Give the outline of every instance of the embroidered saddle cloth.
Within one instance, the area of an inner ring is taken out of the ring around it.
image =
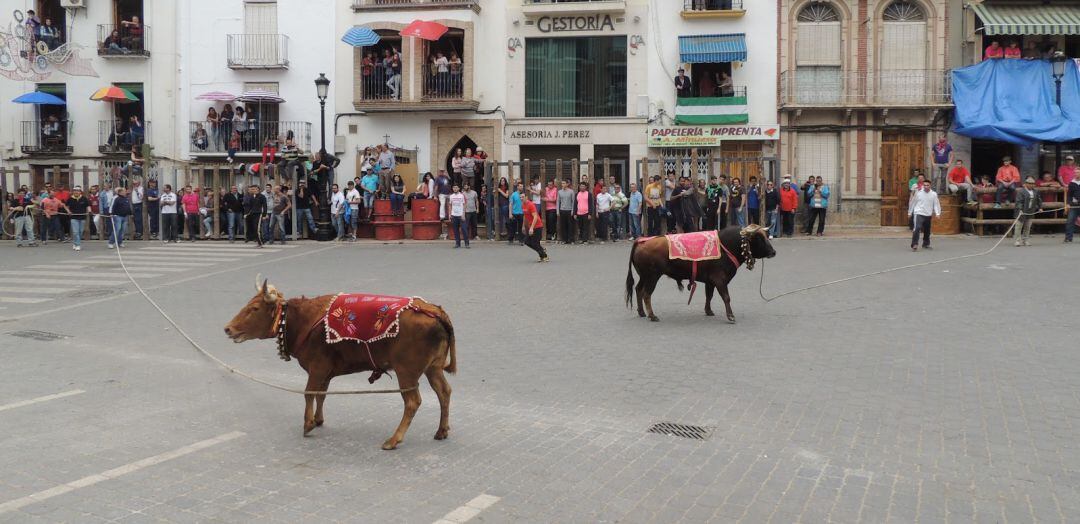
[[[696,261],[719,259],[722,255],[721,248],[717,233],[713,231],[703,231],[699,232],[667,235],[669,250],[669,258]]]
[[[324,318],[327,344],[348,340],[369,343],[386,338],[394,337],[398,334],[400,313],[407,309],[413,309],[414,298],[366,294],[338,294],[330,304]]]

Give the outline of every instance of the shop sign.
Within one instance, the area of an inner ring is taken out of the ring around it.
[[[582,16],[543,16],[538,18],[536,22],[537,29],[542,33],[559,32],[600,31],[604,30],[615,31],[614,20],[611,15],[599,14],[594,15]]]
[[[716,126],[684,126],[650,127],[648,131],[648,146],[653,147],[713,147],[718,146],[724,141],[779,140],[780,133],[778,125],[720,125]]]
[[[508,131],[508,142],[516,144],[545,143],[592,143],[591,129],[573,128],[566,128],[547,126],[537,126]]]

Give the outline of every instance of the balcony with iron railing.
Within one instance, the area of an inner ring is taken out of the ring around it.
[[[227,156],[231,152],[235,155],[260,155],[265,142],[269,140],[278,144],[278,149],[290,141],[304,154],[311,152],[311,123],[298,121],[259,121],[251,120],[241,124],[233,122],[213,124],[203,121],[190,121],[188,132],[189,151],[194,156]]]
[[[147,121],[136,127],[125,121],[115,120],[99,120],[98,125],[98,149],[101,154],[117,154],[122,155],[131,153],[132,146],[139,146],[150,141],[151,122]]]
[[[430,64],[424,64],[421,71],[424,82],[422,98],[426,100],[464,100],[464,80],[465,68],[464,64],[451,64],[447,66],[442,66]]]
[[[54,120],[38,121],[22,121],[22,134],[21,151],[25,154],[31,155],[44,154],[67,154],[72,152],[72,147],[69,141],[73,127],[73,122],[65,120]]]
[[[422,64],[417,72],[420,76],[419,83],[411,88],[412,80],[401,75],[389,77],[377,68],[363,69],[359,70],[359,81],[354,106],[358,111],[379,112],[412,112],[466,110],[476,110],[479,106],[479,102],[470,99],[472,95],[471,72],[467,64]]]
[[[227,66],[232,69],[288,69],[289,65],[289,37],[282,34],[228,34],[227,39]]]
[[[390,10],[452,9],[470,9],[477,13],[481,12],[479,0],[352,0],[352,8],[354,12],[365,11]]]
[[[780,104],[782,108],[791,109],[814,107],[841,107],[858,106],[887,108],[898,107],[935,107],[951,105],[951,72],[947,70],[901,70],[863,71],[842,71],[838,68],[809,67],[781,72],[780,81]]]
[[[542,15],[572,14],[607,13],[612,14],[625,12],[626,6],[626,0],[522,0],[523,4],[522,10],[524,14],[533,16]]]
[[[681,15],[684,19],[697,18],[735,18],[743,16],[745,12],[743,5],[744,0],[683,0],[683,9]]]
[[[120,25],[108,24],[97,25],[97,54],[102,57],[113,58],[146,58],[150,56],[150,27],[145,25],[136,26],[129,23]]]

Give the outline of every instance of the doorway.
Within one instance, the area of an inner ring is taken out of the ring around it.
[[[918,132],[909,133],[899,132],[886,132],[882,134],[881,153],[882,166],[881,171],[882,197],[880,213],[882,226],[907,226],[907,208],[910,194],[907,183],[917,168],[925,173],[925,134]]]
[[[475,153],[477,145],[468,135],[463,135],[446,154],[444,164],[444,168],[449,175],[453,184],[462,184],[461,176],[453,170],[453,160],[455,152],[460,149],[464,155],[467,148]]]
[[[1009,143],[989,140],[973,139],[972,143],[970,169],[973,180],[977,181],[980,176],[987,175],[993,181],[996,175],[997,170],[1002,164],[1002,157],[1011,156],[1015,161],[1019,159],[1014,145]]]

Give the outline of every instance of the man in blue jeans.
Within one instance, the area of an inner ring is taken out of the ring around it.
[[[779,192],[775,189],[773,181],[769,180],[766,184],[766,187],[763,199],[768,222],[768,234],[770,239],[779,236],[781,227],[779,214],[780,198]]]
[[[520,182],[515,185],[515,190],[510,196],[510,217],[508,237],[508,244],[512,244],[517,236],[521,245],[524,245],[524,239],[521,230],[523,223],[523,204],[524,186]]]
[[[235,236],[239,231],[238,224],[242,227],[243,221],[243,199],[238,190],[238,186],[232,186],[230,192],[225,195],[222,199],[222,204],[226,212],[227,234],[230,243],[234,242]]]
[[[294,197],[298,224],[299,222],[298,232],[303,239],[303,228],[305,224],[308,231],[308,237],[313,239],[315,237],[316,227],[311,210],[313,206],[318,207],[318,201],[313,193],[308,190],[305,181],[300,180]]]
[[[115,191],[115,195],[112,200],[109,212],[112,216],[112,221],[114,232],[113,238],[108,242],[108,248],[113,249],[115,240],[115,247],[122,248],[126,230],[128,218],[132,215],[132,207],[130,201],[126,195],[126,190],[119,186]]]
[[[136,179],[132,182],[132,186],[129,198],[132,208],[132,212],[134,223],[134,239],[141,240],[143,235],[143,204],[145,193],[140,181]]]

